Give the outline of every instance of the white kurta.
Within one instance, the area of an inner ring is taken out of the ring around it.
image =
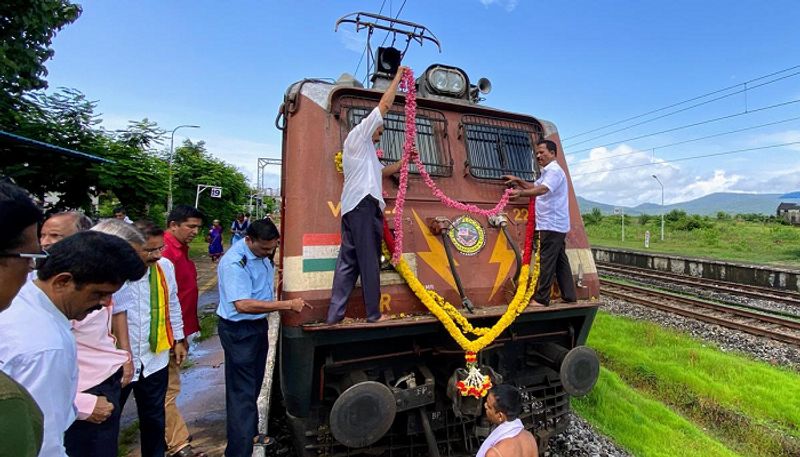
[[[43,457],[57,457],[66,456],[63,440],[64,433],[76,418],[74,400],[77,392],[78,374],[76,347],[69,320],[56,307],[43,291],[31,281],[23,286],[8,309],[0,314],[0,369],[27,389],[44,414],[44,428],[43,445],[39,455]]]

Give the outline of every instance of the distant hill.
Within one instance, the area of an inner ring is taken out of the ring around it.
[[[714,215],[721,210],[730,214],[745,213],[758,213],[768,215],[774,215],[782,194],[753,194],[731,193],[713,193],[697,199],[670,205],[665,205],[665,213],[675,209],[683,210],[690,214]],[[581,214],[591,212],[593,208],[599,208],[603,214],[611,214],[616,206],[592,201],[577,196]],[[644,213],[653,215],[660,214],[661,206],[653,203],[645,203],[632,207],[624,207],[625,214],[636,215]]]

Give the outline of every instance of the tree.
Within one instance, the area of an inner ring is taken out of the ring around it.
[[[208,220],[219,219],[224,222],[231,221],[238,212],[242,212],[242,205],[247,201],[249,189],[246,179],[243,174],[234,167],[210,155],[205,148],[205,143],[201,141],[195,143],[187,139],[180,147],[176,148],[173,163],[174,188],[173,193],[175,204],[185,204],[194,205],[196,194],[197,185],[202,184],[223,187],[221,199],[210,198],[208,192],[203,193],[199,201],[199,209],[206,215]]]
[[[46,88],[47,84],[43,78],[48,73],[44,64],[54,53],[50,46],[55,33],[76,20],[82,12],[81,7],[66,0],[4,0],[0,5],[0,95],[5,107],[15,106],[14,99],[29,91]]]
[[[104,135],[100,155],[114,162],[93,165],[92,172],[96,173],[100,190],[112,192],[125,208],[131,218],[149,218],[159,223],[163,218],[164,204],[167,193],[168,166],[166,161],[158,156],[155,151],[147,149],[149,145],[158,144],[164,132],[154,123],[145,119],[141,121],[131,121],[127,129],[119,131],[114,135]]]
[[[592,213],[583,214],[582,217],[585,225],[593,225],[601,223],[603,219],[602,213],[600,209],[596,207],[594,207],[591,212]]]
[[[103,152],[99,140],[103,134],[96,126],[99,122],[99,117],[94,111],[97,102],[88,100],[82,92],[72,89],[61,89],[55,93],[47,95],[42,93],[27,95],[20,100],[21,110],[2,111],[2,117],[14,124],[8,130],[19,135],[71,149],[94,154]],[[90,209],[92,189],[97,185],[96,176],[86,172],[87,164],[82,161],[64,157],[57,154],[45,154],[22,150],[13,155],[5,154],[0,158],[0,165],[4,174],[14,177],[20,184],[42,200],[49,191],[60,195],[56,209],[71,208]]]

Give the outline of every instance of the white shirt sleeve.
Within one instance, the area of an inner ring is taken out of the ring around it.
[[[175,276],[174,266],[170,261],[165,259],[166,261],[161,263],[167,281],[167,285],[169,289],[169,305],[170,321],[172,328],[173,336],[175,340],[184,339],[182,312],[180,303],[177,294],[178,288]]]
[[[115,315],[127,311],[129,307],[129,305],[126,301],[121,303],[116,300],[115,301],[112,297],[112,314]]]
[[[564,184],[566,179],[564,172],[559,173],[560,169],[556,170],[544,170],[544,172],[541,180],[541,184],[548,188],[550,192],[554,192],[557,188]]]
[[[42,411],[44,418],[44,426],[43,443],[39,456],[67,457],[63,442],[63,434],[76,418],[76,412],[74,402],[76,394],[76,385],[70,382],[66,382],[77,368],[69,363],[62,350],[47,350],[35,353],[18,355],[6,363],[3,367],[3,371],[25,387]],[[66,381],[62,382],[53,382],[57,379]]]
[[[383,118],[378,107],[375,107],[369,114],[368,116],[362,119],[360,123],[353,128],[347,137],[346,142],[354,141],[358,144],[367,141],[371,141],[372,134],[374,133],[377,128],[383,125]],[[352,148],[344,148],[344,151],[353,154],[364,152],[362,148],[350,147]]]

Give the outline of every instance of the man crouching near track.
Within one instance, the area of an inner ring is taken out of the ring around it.
[[[533,457],[538,456],[538,449],[536,441],[532,434],[526,430],[518,416],[522,412],[521,395],[518,389],[510,385],[502,384],[490,389],[485,405],[487,419],[495,428],[480,447],[476,457]]]

